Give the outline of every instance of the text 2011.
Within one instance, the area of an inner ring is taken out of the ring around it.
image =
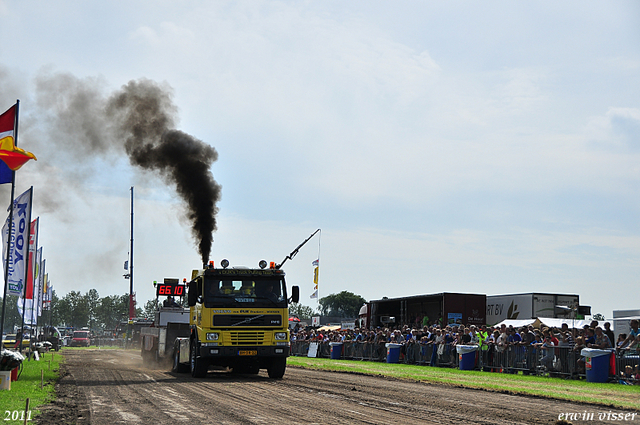
[[[4,413],[4,421],[19,421],[17,420],[24,421],[25,419],[25,415],[27,421],[31,421],[31,410],[24,412],[26,411],[15,410],[11,411],[7,410]]]

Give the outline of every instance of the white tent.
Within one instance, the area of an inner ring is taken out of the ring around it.
[[[537,319],[528,319],[518,320],[510,319],[506,319],[493,326],[499,328],[503,324],[507,326],[507,327],[511,326],[518,329],[524,326],[532,325],[535,327],[539,327],[540,321]]]
[[[544,318],[538,318],[542,325],[550,328],[556,327],[554,328],[561,328],[562,324],[565,323],[567,324],[569,328],[573,328],[580,329],[586,325],[590,325],[591,321],[583,320],[565,319],[555,318]]]
[[[555,327],[560,329],[563,323],[565,323],[571,328],[581,329],[586,325],[590,325],[590,321],[569,319],[551,318],[543,318],[516,320],[510,319],[506,319],[493,326],[495,327],[499,327],[504,323],[507,327],[511,326],[518,329],[522,328],[524,326],[532,325],[537,328],[547,327],[551,328]]]

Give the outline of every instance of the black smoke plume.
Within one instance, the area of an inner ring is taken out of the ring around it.
[[[156,84],[147,80],[131,81],[109,99],[106,110],[109,118],[115,118],[118,136],[122,138],[126,152],[132,164],[159,173],[168,184],[174,184],[179,195],[186,203],[187,215],[191,221],[191,226],[203,263],[208,261],[213,240],[212,234],[216,229],[217,202],[220,196],[220,187],[215,181],[210,170],[212,163],[217,160],[218,154],[213,147],[185,133],[171,128],[174,124],[172,114],[175,109],[168,95]]]
[[[48,113],[50,123],[49,137],[64,144],[64,152],[83,158],[90,156],[106,158],[126,152],[131,164],[161,176],[167,185],[173,186],[183,201],[198,251],[204,264],[208,261],[216,228],[217,203],[220,197],[221,188],[213,178],[211,167],[218,155],[213,147],[175,128],[177,109],[172,101],[170,88],[145,79],[130,82],[114,93],[105,96],[105,82],[94,78],[81,79],[66,73],[51,75],[41,75],[36,81],[39,106]]]

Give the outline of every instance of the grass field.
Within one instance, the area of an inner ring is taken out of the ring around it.
[[[0,391],[0,423],[13,424],[24,423],[24,414],[27,398],[30,399],[30,416],[32,420],[39,414],[39,407],[47,403],[55,398],[54,385],[59,375],[59,365],[63,360],[63,356],[58,352],[50,352],[44,354],[39,361],[31,360],[25,360],[22,364],[22,372],[19,377],[18,381],[12,382],[10,391]],[[44,381],[44,385],[41,389],[41,372],[42,370]]]
[[[288,357],[288,365],[306,368],[372,375],[423,382],[435,383],[490,391],[503,392],[602,405],[613,407],[640,410],[640,386],[629,386],[617,384],[603,384],[591,383],[581,380],[568,380],[557,378],[541,377],[472,371],[463,371],[457,369],[360,361],[335,360],[301,357]]]

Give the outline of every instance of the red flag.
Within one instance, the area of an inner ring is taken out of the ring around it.
[[[37,160],[34,154],[33,154],[15,146],[15,120],[17,108],[15,104],[0,116],[0,159],[13,171],[17,170],[29,160],[32,159]]]
[[[37,239],[38,227],[38,218],[37,218],[31,222],[30,229],[29,252],[28,250],[29,262],[29,267],[27,271],[27,277],[25,299],[30,299],[31,301],[34,297],[34,286],[35,264],[36,266],[35,258]]]

